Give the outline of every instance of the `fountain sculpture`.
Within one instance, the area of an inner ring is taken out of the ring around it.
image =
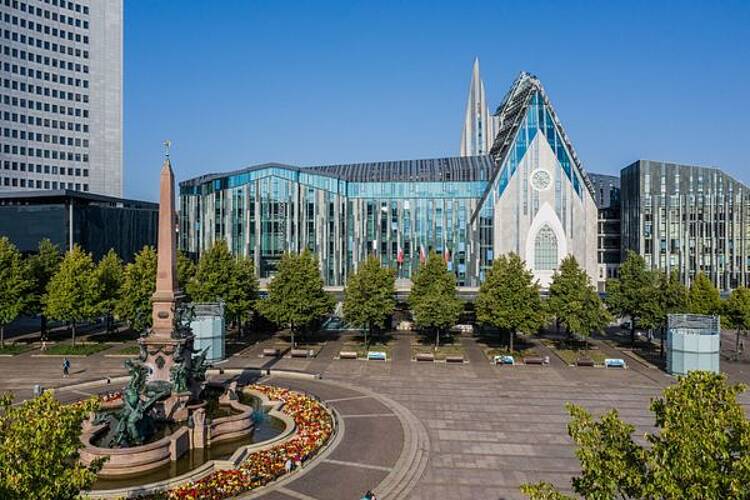
[[[99,474],[105,476],[127,475],[157,468],[177,459],[192,448],[203,448],[213,440],[233,439],[253,432],[252,407],[240,404],[232,386],[218,401],[231,408],[234,414],[207,423],[206,402],[200,399],[206,380],[206,351],[196,351],[190,325],[192,314],[191,307],[181,303],[182,296],[176,282],[176,249],[174,176],[168,155],[161,168],[157,274],[155,291],[152,297],[152,328],[138,339],[140,353],[137,359],[125,361],[130,377],[114,414],[101,413],[87,423],[81,439],[85,445],[80,455],[85,463],[104,456],[110,457]],[[154,442],[149,442],[154,433],[155,422],[173,424],[183,422],[175,431]],[[97,437],[112,436],[103,442]]]

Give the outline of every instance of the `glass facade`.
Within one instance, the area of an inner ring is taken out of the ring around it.
[[[678,271],[684,283],[689,284],[698,272],[706,274],[720,290],[726,290],[748,285],[750,278],[750,194],[747,187],[717,169],[641,160],[630,165],[621,171],[622,218],[621,223],[623,250],[631,249],[640,253],[651,267],[670,271],[674,269]]]
[[[396,269],[400,278],[409,278],[427,253],[434,250],[442,255],[462,286],[477,286],[480,279],[480,268],[486,269],[492,261],[492,210],[485,208],[474,226],[471,222],[495,165],[489,156],[480,156],[301,168],[284,165],[261,165],[225,175],[196,178],[180,184],[180,245],[183,250],[197,256],[217,240],[226,239],[233,253],[253,258],[260,278],[272,277],[282,253],[307,248],[317,254],[326,285],[343,285],[349,273],[370,254],[378,256],[382,264]]]

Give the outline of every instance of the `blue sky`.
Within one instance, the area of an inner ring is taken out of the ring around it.
[[[173,140],[172,158],[178,180],[270,161],[303,165],[448,156],[457,155],[472,62],[478,55],[489,102],[496,107],[519,71],[526,70],[540,77],[588,172],[613,173],[638,158],[717,166],[750,184],[750,163],[748,159],[750,68],[750,1],[678,2],[386,1],[165,1],[125,0],[124,110],[125,196],[155,200],[164,138]]]

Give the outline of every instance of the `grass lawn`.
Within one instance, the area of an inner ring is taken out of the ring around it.
[[[526,344],[518,348],[514,349],[511,353],[506,347],[485,348],[484,352],[487,358],[491,361],[493,360],[495,356],[502,355],[512,355],[516,360],[520,360],[525,357],[536,357],[540,356],[539,352],[534,348],[532,344]]]
[[[93,344],[77,344],[74,346],[70,344],[58,344],[48,347],[47,351],[41,354],[54,355],[82,355],[87,356],[107,349],[111,347],[109,344],[99,343]]]
[[[454,344],[442,345],[436,349],[431,345],[413,344],[411,350],[413,359],[418,354],[434,354],[434,360],[444,360],[448,356],[465,356],[465,352],[464,347],[459,343]]]
[[[140,353],[140,349],[138,344],[133,344],[135,345],[129,345],[114,352],[113,354],[122,355],[132,355],[134,356],[139,354]]]
[[[343,344],[341,351],[351,351],[356,352],[359,359],[366,359],[368,351],[385,352],[387,359],[391,359],[391,351],[393,342],[389,341],[384,342],[371,341],[368,346],[362,342],[348,341]]]
[[[4,346],[0,348],[0,355],[15,355],[20,354],[29,350],[33,348],[33,346],[28,344],[21,344],[9,343]]]
[[[593,360],[596,365],[603,365],[606,355],[597,349],[581,349],[577,350],[569,349],[555,349],[555,353],[559,355],[566,363],[571,365],[576,363],[577,360],[581,358],[588,358]]]

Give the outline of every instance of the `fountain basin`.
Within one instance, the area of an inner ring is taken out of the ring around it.
[[[141,445],[124,448],[113,448],[95,445],[95,441],[111,429],[109,423],[93,425],[93,416],[85,423],[80,439],[84,447],[80,451],[80,461],[87,466],[97,459],[108,457],[98,475],[105,478],[128,476],[139,474],[157,469],[176,461],[186,453],[195,448],[205,448],[214,442],[227,441],[250,435],[254,430],[253,416],[254,408],[238,402],[233,386],[219,400],[220,406],[229,407],[234,414],[214,419],[210,424],[206,417],[206,409],[200,405],[192,412],[193,426],[184,425],[159,440]],[[107,404],[107,409],[112,410],[122,405],[122,400]]]

